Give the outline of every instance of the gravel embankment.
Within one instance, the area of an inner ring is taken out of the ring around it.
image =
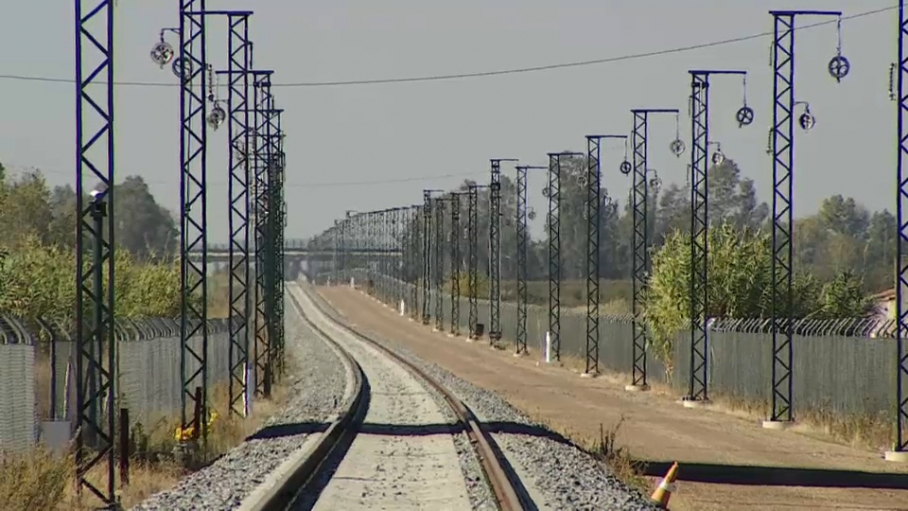
[[[424,508],[486,510],[496,509],[491,492],[482,477],[478,462],[465,434],[446,435],[442,425],[455,425],[456,419],[441,396],[433,389],[376,349],[335,327],[326,325],[325,330],[355,358],[362,368],[370,388],[371,399],[362,432],[357,436],[343,460],[333,460],[329,463],[335,470],[332,479],[319,481],[323,489],[317,500],[312,495],[295,503],[294,509],[420,509]],[[385,431],[372,434],[371,429],[377,427]],[[427,428],[438,428],[437,432],[420,430]]]
[[[293,379],[289,393],[291,397],[284,410],[268,419],[260,433],[276,433],[274,437],[249,440],[238,446],[210,466],[187,476],[174,488],[151,496],[133,509],[138,511],[217,510],[235,509],[286,457],[301,446],[307,437],[308,433],[293,433],[295,424],[324,421],[343,408],[345,389],[351,385],[346,368],[334,350],[302,321],[289,297],[287,301],[287,349],[300,361],[303,369],[287,377]]]
[[[647,497],[628,487],[615,477],[605,465],[575,446],[541,436],[524,434],[497,433],[492,436],[509,459],[518,464],[514,469],[531,480],[522,482],[530,494],[540,496],[545,502],[535,502],[539,509],[565,510],[655,510],[659,508],[651,503]],[[535,427],[539,431],[548,431],[545,426],[534,422],[495,393],[478,387],[433,364],[423,361],[407,349],[373,336],[369,336],[415,364],[453,392],[484,422],[498,422]]]

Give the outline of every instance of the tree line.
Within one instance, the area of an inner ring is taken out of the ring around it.
[[[869,307],[866,296],[894,287],[897,228],[895,216],[886,209],[873,212],[850,197],[835,195],[823,200],[817,214],[796,218],[793,228],[795,286],[798,299],[789,313],[796,317],[845,317],[863,314]],[[709,167],[709,219],[712,231],[709,264],[714,293],[732,288],[723,279],[723,268],[753,269],[755,264],[767,279],[771,261],[771,222],[769,205],[758,197],[753,180],[743,176],[737,164],[729,158],[720,164]],[[658,292],[677,293],[688,284],[676,279],[677,291],[664,286],[667,274],[689,278],[689,263],[684,256],[690,233],[690,193],[688,185],[653,183],[647,205],[653,267],[650,279],[655,285],[648,298],[655,308]],[[581,280],[586,278],[586,185],[587,161],[585,155],[561,159],[561,269],[563,281]],[[600,211],[600,279],[627,280],[631,276],[633,218],[629,184],[619,189],[603,187]],[[501,279],[516,280],[516,182],[506,174],[502,176]],[[758,299],[732,302],[716,294],[713,314],[741,314],[735,317],[758,317],[767,313],[771,298],[762,293]],[[478,191],[479,273],[488,277],[489,190],[483,187]],[[545,280],[548,269],[548,240],[531,238],[528,245],[528,279]],[[751,274],[749,288],[738,282],[740,297],[770,289],[769,280],[762,281]],[[461,247],[467,247],[467,198],[459,197]],[[446,203],[444,233],[450,233],[450,202]],[[457,188],[456,193],[465,193],[471,184],[468,180]],[[466,249],[460,250],[466,264]],[[411,268],[413,274],[420,275],[418,268]],[[750,253],[741,247],[752,247]],[[739,278],[749,278],[740,272]]]
[[[75,275],[75,245],[78,226],[75,190],[69,185],[50,187],[40,170],[34,170],[11,177],[0,163],[0,313],[18,316],[28,321],[40,317],[68,323],[73,320],[76,288]],[[117,247],[115,288],[118,317],[173,317],[180,311],[179,267],[173,256],[178,245],[176,224],[170,212],[159,205],[141,177],[131,176],[115,186],[114,234]]]

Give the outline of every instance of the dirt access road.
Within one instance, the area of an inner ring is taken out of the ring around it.
[[[666,463],[676,459],[680,465],[679,481],[670,506],[673,511],[746,510],[908,510],[908,466],[883,461],[880,455],[789,431],[765,431],[758,422],[718,411],[683,408],[675,397],[654,392],[630,394],[623,390],[623,383],[613,378],[584,379],[567,369],[540,364],[532,357],[513,357],[510,352],[490,349],[486,342],[466,343],[463,338],[453,338],[402,317],[360,292],[346,287],[320,288],[322,295],[360,330],[405,346],[416,354],[481,387],[496,391],[513,405],[533,417],[571,432],[575,439],[598,438],[601,424],[612,425],[624,417],[618,440],[636,458],[648,461],[653,474],[664,474]]]

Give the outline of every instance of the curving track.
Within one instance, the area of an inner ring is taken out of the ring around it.
[[[496,456],[496,447],[466,406],[443,386],[410,362],[330,318],[320,297],[294,284],[288,286],[289,298],[313,328],[344,351],[348,362],[355,364],[356,395],[349,406],[302,457],[290,466],[267,494],[244,506],[247,510],[293,509],[333,510],[382,509],[407,510],[536,509],[524,492],[515,491],[512,481],[515,477],[505,461]]]

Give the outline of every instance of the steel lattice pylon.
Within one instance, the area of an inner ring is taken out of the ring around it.
[[[228,102],[229,122],[228,127],[230,174],[228,186],[229,206],[228,226],[230,237],[228,260],[230,284],[228,288],[228,301],[230,305],[230,341],[229,358],[230,376],[228,392],[229,396],[229,412],[245,418],[249,412],[247,396],[249,337],[248,327],[251,309],[249,286],[250,265],[249,260],[249,171],[250,125],[248,104],[250,55],[251,45],[248,36],[248,14],[229,16],[228,53]]]
[[[181,426],[183,431],[193,431],[196,437],[207,438],[207,385],[208,381],[207,364],[208,339],[207,324],[207,148],[207,105],[204,94],[207,89],[206,68],[205,0],[180,0],[180,57],[184,65],[181,80],[181,135],[180,150],[181,172],[181,286],[182,296],[180,336],[181,342]],[[193,347],[192,338],[201,337],[201,345],[197,348]],[[192,251],[200,255],[196,261],[191,258]]]
[[[430,312],[430,283],[432,279],[431,266],[431,253],[432,245],[431,238],[432,232],[431,227],[433,219],[433,204],[431,195],[435,190],[423,190],[424,199],[422,221],[422,289],[421,320],[424,325],[428,325],[431,319]]]
[[[418,269],[419,268],[421,248],[421,230],[422,220],[421,205],[415,205],[410,207],[410,218],[407,225],[411,243],[409,250],[409,261],[408,268],[411,278],[411,308],[410,315],[414,320],[418,315],[420,273]]]
[[[500,253],[501,201],[501,173],[499,160],[491,160],[490,186],[489,251],[489,282],[490,320],[488,337],[491,344],[500,339]]]
[[[372,256],[377,246],[378,238],[378,213],[374,211],[367,214],[367,248]],[[370,282],[370,292],[374,297],[377,292],[375,285],[375,276],[376,270],[375,265],[376,261],[371,258],[368,259],[367,266]]]
[[[379,215],[379,227],[380,231],[377,257],[379,258],[378,263],[382,277],[379,281],[380,283],[380,298],[383,302],[388,303],[390,295],[390,284],[389,280],[390,274],[390,268],[387,258],[380,255],[388,248],[390,236],[390,223],[392,216],[391,210],[384,210]]]
[[[897,177],[898,187],[896,200],[899,234],[897,246],[897,258],[898,276],[896,289],[897,333],[897,356],[896,379],[897,412],[895,418],[894,453],[887,453],[887,458],[901,459],[908,446],[905,430],[908,425],[908,350],[905,345],[905,336],[908,331],[908,310],[904,305],[906,287],[908,283],[908,264],[904,263],[908,241],[908,219],[905,212],[908,207],[908,178],[903,171],[904,159],[908,149],[908,129],[904,120],[904,115],[908,106],[908,96],[905,92],[904,81],[908,72],[908,58],[905,51],[908,26],[903,2],[899,3],[898,39],[898,60],[896,77],[897,125]]]
[[[773,249],[772,268],[772,343],[773,347],[771,421],[792,421],[791,401],[792,393],[791,362],[792,358],[792,266],[793,254],[792,231],[793,211],[792,207],[793,189],[792,169],[794,152],[794,132],[793,117],[795,97],[794,92],[794,15],[775,15],[774,20],[773,66],[774,70],[772,147],[773,155],[772,242]]]
[[[634,124],[633,139],[632,226],[632,316],[632,385],[642,388],[647,387],[647,358],[646,354],[647,338],[647,326],[645,322],[645,290],[648,282],[649,256],[648,207],[647,153],[648,117],[646,111],[633,111]]]
[[[517,281],[517,321],[515,343],[515,354],[526,354],[528,334],[527,329],[528,303],[527,276],[528,244],[529,240],[527,195],[528,191],[528,170],[549,170],[547,166],[517,166],[517,180],[516,223],[517,245],[516,261],[517,269],[516,273]]]
[[[548,230],[548,331],[555,360],[560,360],[560,207],[561,198],[560,193],[560,155],[549,153],[549,159],[548,188],[547,186],[548,205],[547,226]]]
[[[269,226],[271,257],[270,283],[271,297],[271,311],[270,322],[271,328],[269,344],[271,351],[270,361],[273,380],[278,380],[283,369],[283,339],[284,327],[283,289],[284,269],[283,258],[284,240],[283,220],[285,212],[283,201],[283,188],[282,119],[283,111],[274,107],[274,101],[272,96],[270,108],[269,126],[270,138],[269,180],[271,184],[269,188]]]
[[[338,266],[336,269],[337,274],[336,279],[340,285],[342,284],[346,276],[346,266],[347,234],[350,213],[349,211],[345,213],[345,218],[341,220],[337,223],[338,235],[340,239],[339,243],[340,250]]]
[[[517,322],[515,342],[515,353],[520,354],[527,353],[527,261],[528,239],[527,210],[527,180],[528,166],[516,166],[516,173],[517,202],[516,207],[517,252],[516,257],[517,270],[516,274],[517,280]]]
[[[548,206],[547,224],[548,234],[548,331],[555,360],[560,360],[560,247],[560,205],[561,201],[560,188],[561,183],[560,168],[560,154],[549,153],[548,186],[547,185]]]
[[[255,263],[254,319],[253,324],[254,337],[253,356],[255,372],[255,390],[257,394],[265,394],[271,390],[264,387],[270,376],[267,364],[267,357],[269,352],[267,332],[267,260],[268,256],[267,239],[268,198],[269,191],[268,172],[268,139],[267,100],[270,95],[270,81],[271,71],[254,71],[255,80],[253,84],[254,106],[253,176]]]
[[[707,314],[708,298],[707,293],[708,215],[707,162],[708,138],[708,75],[692,73],[691,115],[692,121],[691,174],[691,239],[690,322],[691,342],[689,390],[687,399],[695,401],[708,401],[707,386]]]
[[[264,348],[265,367],[263,387],[263,393],[265,397],[270,397],[275,377],[274,372],[275,366],[274,357],[277,334],[275,330],[275,298],[274,294],[275,286],[275,194],[277,190],[277,183],[274,163],[275,157],[274,138],[275,134],[273,98],[269,79],[263,83],[263,102],[264,142],[265,146],[264,155],[264,163],[267,185],[264,199],[266,204],[264,212],[264,280],[264,315],[266,344]]]
[[[375,231],[374,248],[378,251],[383,249],[386,237],[387,223],[387,215],[385,211],[377,211],[375,214],[375,224],[374,222]],[[373,264],[376,268],[376,274],[379,278],[377,280],[376,297],[381,301],[385,301],[385,278],[382,276],[386,274],[386,268],[385,261],[373,254],[374,259]]]
[[[449,251],[450,253],[451,306],[450,333],[455,336],[460,336],[460,328],[459,324],[461,291],[460,290],[460,269],[462,264],[460,250],[460,245],[462,237],[460,222],[460,193],[453,193],[450,195],[451,209],[451,231]]]
[[[394,208],[391,213],[391,219],[390,238],[388,247],[388,251],[384,256],[388,263],[392,278],[391,285],[391,296],[393,305],[397,307],[402,297],[400,283],[401,281],[400,268],[396,261],[391,258],[391,254],[400,249],[399,242],[399,228],[401,208]]]
[[[691,342],[689,391],[685,401],[708,402],[708,315],[709,311],[708,290],[708,164],[707,156],[709,144],[709,77],[714,74],[745,75],[745,71],[691,70],[691,120],[692,124],[691,165],[691,237],[690,324]]]
[[[435,294],[435,330],[440,332],[444,330],[443,300],[444,262],[444,199],[440,198],[433,199],[435,217],[434,256],[434,268],[435,272],[434,276]]]
[[[501,162],[515,162],[519,160],[507,158],[505,159],[490,159],[490,182],[489,186],[490,192],[489,247],[489,266],[490,286],[489,290],[490,312],[489,339],[491,344],[501,339],[500,311],[501,257],[501,191]]]
[[[336,281],[338,278],[338,272],[340,268],[338,264],[338,258],[337,254],[340,249],[341,236],[342,234],[340,224],[341,220],[335,220],[333,228],[328,230],[331,234],[331,238],[333,242],[331,253],[331,271]]]
[[[114,327],[114,189],[115,170],[114,153],[114,22],[113,5],[110,0],[75,0],[76,47],[75,51],[76,107],[76,203],[78,222],[76,233],[76,316],[75,397],[76,403],[75,454],[77,492],[87,489],[109,508],[116,506],[115,470],[116,392],[113,373],[117,372]],[[101,183],[89,204],[85,204],[84,170],[89,170],[89,177]],[[106,461],[103,483],[97,485],[88,480],[88,471]],[[86,253],[92,253],[92,264],[87,269],[84,263]],[[91,246],[87,246],[85,234],[90,234]],[[86,312],[91,312],[91,321],[86,320]],[[105,229],[103,216],[108,216]]]
[[[371,254],[375,247],[375,212],[370,212],[365,215],[365,224],[364,228],[365,244],[366,250]],[[365,265],[367,277],[369,281],[368,285],[368,292],[374,296],[374,273],[373,262],[367,255],[366,258]]]
[[[567,157],[583,156],[583,153],[564,152],[560,153],[549,153],[548,182],[546,193],[548,200],[548,214],[547,218],[548,242],[548,331],[555,360],[560,360],[560,328],[561,310],[560,303],[561,281],[561,239],[560,234],[561,228],[560,221],[561,199],[561,159]]]
[[[793,243],[792,236],[793,216],[794,114],[795,102],[794,83],[795,71],[794,50],[795,16],[802,15],[841,16],[841,11],[769,11],[774,19],[774,31],[772,58],[774,74],[773,91],[773,127],[771,131],[773,162],[772,235],[772,322],[772,392],[770,421],[792,421],[793,380],[792,375],[793,347],[793,320],[791,316],[793,309]]]
[[[387,303],[391,302],[393,295],[393,283],[392,279],[394,275],[391,262],[388,257],[392,245],[393,235],[395,209],[387,210],[382,214],[383,222],[382,221],[383,230],[382,241],[377,256],[380,257],[382,272],[385,278],[382,278],[383,286],[383,300]]]
[[[600,219],[602,199],[601,192],[601,142],[602,138],[626,140],[626,135],[591,135],[586,137],[588,146],[586,157],[586,207],[585,214],[587,222],[585,263],[586,267],[586,288],[587,294],[586,323],[585,368],[584,375],[593,376],[599,373],[599,332],[600,314],[599,310],[600,294],[599,280],[600,276]]]
[[[600,187],[601,171],[600,156],[601,136],[587,136],[586,203],[587,230],[586,235],[586,283],[587,299],[586,322],[585,374],[590,375],[599,373],[599,302],[600,296],[599,281],[600,267],[599,260],[601,191]]]
[[[679,114],[678,109],[633,109],[632,113],[633,117],[633,171],[632,194],[632,269],[632,388],[643,390],[648,389],[647,376],[647,357],[648,331],[644,312],[646,292],[650,268],[650,240],[648,206],[649,202],[648,149],[648,122],[650,114]]]
[[[478,192],[479,186],[471,182],[468,186],[468,280],[469,306],[469,317],[468,321],[469,333],[469,338],[474,340],[477,339],[478,310]]]
[[[391,283],[392,287],[393,306],[398,307],[400,301],[403,297],[401,266],[400,261],[394,254],[400,254],[402,248],[400,244],[401,238],[401,233],[400,229],[402,208],[398,207],[393,209],[391,221],[391,237],[389,247],[389,251],[383,256],[389,261],[389,265],[393,278]]]

